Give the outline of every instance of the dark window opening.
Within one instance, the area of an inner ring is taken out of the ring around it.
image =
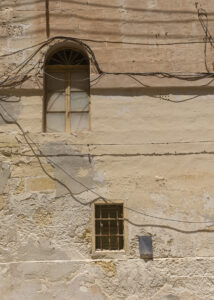
[[[123,204],[116,204],[110,205],[100,204],[95,206],[95,250],[119,250],[124,249],[124,223]]]
[[[89,62],[88,58],[81,53],[71,49],[62,49],[54,54],[47,60],[45,68],[45,80],[46,86],[45,95],[45,99],[44,130],[47,132],[66,132],[88,130],[89,128],[89,106],[90,85]]]
[[[72,49],[64,49],[62,50],[57,52],[49,58],[49,59],[46,64],[47,65],[88,65],[89,63],[88,59],[81,53],[76,51]]]

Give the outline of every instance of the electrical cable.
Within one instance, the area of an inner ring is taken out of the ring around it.
[[[98,40],[81,38],[82,41],[89,42],[100,43],[119,44],[136,45],[141,46],[139,45],[146,46],[168,46],[192,44],[203,44],[207,42],[205,41],[193,41],[181,42],[163,43],[148,43],[128,42],[120,41],[102,40]],[[0,59],[17,54],[44,44],[47,40],[46,40],[44,41],[43,41],[34,45],[17,50],[10,53],[8,53],[0,55]]]
[[[39,164],[43,171],[49,178],[63,186],[69,193],[75,201],[84,206],[90,205],[98,200],[102,200],[106,203],[114,203],[113,201],[107,198],[100,195],[100,194],[93,190],[89,188],[85,185],[72,176],[70,174],[70,176],[73,180],[77,182],[97,196],[98,197],[92,200],[93,201],[83,202],[76,198],[76,197],[72,192],[68,186],[60,180],[48,173],[46,169],[44,167],[39,157],[28,140],[28,139],[29,138],[34,145],[35,145],[31,138],[28,135],[28,138],[24,131],[22,127],[8,112],[3,106],[0,102],[0,107],[5,111],[12,121],[10,121],[4,117],[4,116],[1,112],[0,115],[5,122],[9,124],[14,124],[19,128],[22,133],[25,140],[37,160],[38,160]],[[207,224],[214,223],[214,220],[206,221],[188,221],[176,219],[162,217],[154,216],[156,215],[146,213],[140,210],[141,211],[128,207],[129,206],[124,206],[124,208],[128,210],[144,216],[149,217],[155,219],[166,221],[182,223],[187,224]],[[42,153],[41,149],[39,149],[38,145],[36,145],[37,151],[38,149],[40,153]]]
[[[19,129],[22,133],[26,143],[27,143],[30,149],[34,155],[37,160],[38,160],[39,164],[43,171],[49,178],[63,186],[69,193],[75,201],[82,205],[86,206],[93,203],[98,200],[98,198],[95,199],[86,203],[76,198],[76,197],[72,192],[68,186],[61,181],[50,174],[47,171],[44,167],[39,157],[34,150],[33,146],[28,142],[27,134],[24,131],[22,127],[8,112],[3,106],[0,102],[0,106],[6,113],[10,118],[12,121],[9,120],[5,118],[5,117],[1,112],[0,115],[4,121],[8,124],[15,124]],[[102,199],[105,201],[105,199],[104,198],[100,198],[100,196],[99,195],[99,199]]]
[[[82,46],[90,56],[93,63],[99,75],[100,74],[118,75],[137,76],[155,76],[159,78],[175,78],[181,80],[191,81],[200,80],[206,78],[214,78],[214,73],[210,73],[208,68],[206,58],[207,44],[208,40],[210,44],[213,48],[214,41],[210,32],[208,28],[208,19],[206,11],[202,9],[198,9],[198,18],[203,29],[205,33],[205,41],[203,41],[205,46],[204,50],[205,60],[205,66],[208,73],[195,73],[191,75],[184,74],[180,75],[174,73],[160,72],[148,72],[144,73],[140,72],[106,72],[101,69],[93,51],[90,46],[85,43],[90,41],[99,42],[105,42],[103,41],[98,41],[90,39],[80,39],[72,37],[60,36],[56,36],[48,39],[35,45],[21,49],[11,53],[1,55],[0,58],[4,58],[4,57],[13,55],[23,51],[31,49],[35,47],[38,47],[27,59],[17,66],[15,68],[12,72],[17,72],[14,74],[18,74],[29,62],[32,59],[45,47],[50,45],[53,42],[57,40],[71,41],[76,43]],[[12,86],[12,83],[8,84],[4,84],[11,78],[7,78],[0,83],[0,87],[8,87]],[[29,77],[27,76],[20,80],[20,84],[29,79]],[[148,43],[148,45],[157,45],[156,43],[152,44]],[[16,87],[19,83],[19,82],[15,82]],[[205,22],[203,19],[205,16]]]
[[[214,73],[200,73],[184,74],[180,74],[165,72],[106,72],[101,69],[93,51],[90,47],[81,40],[80,40],[76,38],[63,36],[56,36],[49,39],[45,42],[41,44],[42,43],[39,43],[39,47],[24,61],[15,68],[12,72],[15,72],[15,75],[19,74],[20,72],[29,62],[31,60],[45,47],[49,45],[53,42],[57,40],[71,41],[76,43],[82,46],[86,51],[89,55],[92,62],[96,69],[98,74],[112,75],[116,75],[139,76],[155,76],[158,78],[175,78],[181,80],[190,81],[194,81],[203,79],[208,78],[214,78]],[[12,83],[8,84],[5,83],[11,78],[8,77],[0,83],[1,88],[2,87],[7,87],[12,85]],[[29,79],[29,77],[25,77],[19,81],[22,83],[25,81]],[[16,82],[16,85],[18,85],[18,82]],[[41,60],[38,62],[41,63]]]
[[[98,73],[99,74],[95,81],[104,75],[126,75],[132,78],[142,85],[144,84],[133,76],[155,76],[159,78],[175,78],[180,80],[193,81],[199,80],[207,78],[213,78],[210,82],[214,81],[214,73],[207,72],[206,73],[179,74],[164,72],[119,72],[105,72],[101,69],[93,51],[84,41],[103,42],[105,41],[99,41],[87,39],[79,39],[71,37],[60,36],[56,36],[49,39],[44,42],[16,51],[12,53],[1,55],[0,58],[8,56],[39,46],[25,61],[20,64],[13,70],[10,72],[15,72],[15,75],[20,76],[20,71],[45,47],[49,45],[53,42],[57,40],[71,41],[77,43],[83,47],[87,52],[90,56],[90,58]],[[63,186],[69,193],[75,201],[82,205],[89,205],[100,199],[106,202],[112,202],[111,200],[101,196],[96,192],[91,190],[97,197],[93,200],[86,203],[79,200],[65,184],[58,179],[49,174],[43,165],[39,157],[31,144],[28,139],[30,139],[25,132],[22,127],[9,113],[3,106],[1,103],[0,106],[11,120],[8,120],[1,112],[0,115],[4,121],[8,124],[15,124],[19,129],[22,133],[25,141],[29,147],[33,154],[38,160],[39,164],[43,171],[49,178]],[[189,221],[175,219],[160,217],[130,208],[125,206],[126,209],[131,211],[151,218],[173,222],[177,222],[189,224],[206,224],[213,223],[214,220],[206,221],[203,222]],[[41,59],[31,69],[27,71],[23,78],[19,81],[9,83],[5,83],[11,79],[8,75],[0,84],[1,87],[6,87],[19,85],[30,78],[27,74],[33,70],[35,66],[41,64]],[[207,25],[201,22],[202,28],[205,29],[206,38],[204,42],[199,42],[207,45],[207,40],[213,47],[213,40],[208,29]],[[143,45],[154,46],[165,45],[167,44],[152,44],[148,43]],[[202,13],[198,15],[201,19]],[[200,43],[198,42],[187,42],[190,43]],[[178,43],[170,43],[170,45],[176,44]],[[37,150],[41,151],[37,145]],[[73,176],[72,180],[76,180]],[[84,187],[90,190],[87,186]],[[12,77],[12,80],[15,78],[17,77]],[[42,71],[40,69],[38,72]]]

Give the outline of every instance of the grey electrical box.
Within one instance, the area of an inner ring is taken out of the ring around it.
[[[149,259],[153,258],[153,251],[152,240],[152,236],[141,236],[137,237],[139,238],[139,247],[140,257],[142,258]]]

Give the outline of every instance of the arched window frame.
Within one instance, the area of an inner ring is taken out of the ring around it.
[[[58,47],[53,51],[50,52],[46,59],[44,70],[44,87],[45,85],[44,94],[43,119],[43,131],[48,133],[47,129],[48,97],[47,81],[48,83],[47,77],[49,73],[48,72],[64,73],[65,75],[65,131],[63,131],[68,133],[72,131],[71,126],[71,120],[72,114],[79,113],[84,114],[88,114],[88,126],[83,130],[89,130],[90,128],[89,120],[90,116],[90,68],[89,59],[86,53],[79,49],[75,47],[71,46],[64,46],[62,47]],[[71,94],[72,93],[71,88],[71,75],[79,74],[77,72],[83,72],[87,73],[88,83],[87,91],[88,97],[88,110],[83,110],[77,111],[79,110],[71,111]],[[54,55],[63,50],[67,50],[76,51],[84,57],[88,64],[72,65],[59,64],[53,65],[49,65],[48,63]]]

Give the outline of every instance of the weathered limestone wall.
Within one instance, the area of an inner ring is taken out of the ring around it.
[[[49,20],[48,25],[50,36],[67,36],[98,41],[107,41],[102,43],[90,41],[87,42],[93,49],[104,71],[116,71],[151,72],[155,71],[184,72],[206,72],[203,53],[204,49],[203,39],[205,35],[198,19],[197,9],[201,8],[205,9],[208,15],[208,28],[211,34],[214,30],[214,11],[212,1],[204,0],[197,1],[193,0],[148,0],[144,1],[132,0],[116,0],[112,1],[84,0],[49,0]],[[0,37],[1,53],[31,46],[46,39],[47,28],[45,2],[44,0],[2,0],[0,5],[1,27]],[[8,63],[14,64],[25,57],[29,51],[27,51],[5,61],[4,67],[8,68]],[[207,45],[207,57],[208,65],[212,71],[213,56],[212,47]],[[166,44],[170,43],[175,45],[168,45],[154,46],[158,43]],[[203,42],[198,44],[184,44],[188,42],[198,42]],[[153,45],[141,45],[148,42]],[[111,41],[120,43],[110,43]]]
[[[42,96],[24,98],[20,101],[18,120],[27,131],[34,142],[48,158],[41,157],[44,168],[51,175],[61,180],[85,203],[97,197],[89,189],[113,201],[124,201],[125,206],[135,209],[138,213],[127,210],[127,251],[118,255],[92,256],[92,207],[80,205],[74,201],[67,191],[53,181],[45,174],[20,133],[14,125],[1,125],[0,139],[1,143],[1,245],[0,254],[2,273],[2,292],[6,299],[48,299],[54,295],[59,299],[129,299],[213,299],[212,277],[213,242],[213,161],[214,144],[212,137],[213,126],[212,117],[213,95],[210,90],[201,90],[201,96],[188,102],[172,103],[149,96],[91,96],[91,113],[92,131],[79,134],[51,134],[41,133],[41,109],[32,111],[31,103],[42,106]],[[145,262],[139,258],[138,235],[152,235],[153,239],[154,261]],[[187,224],[155,219],[144,216],[139,212],[144,212],[158,217],[197,222],[209,222],[206,224]],[[170,95],[171,99],[184,99],[191,96],[189,91],[188,95]]]
[[[0,89],[0,94],[5,101],[19,101],[11,103],[1,102],[0,112],[8,119],[4,109],[22,126],[30,145],[26,141],[23,134],[15,124],[8,124],[0,117],[0,296],[1,300],[65,300],[75,299],[214,300],[213,284],[214,272],[213,268],[214,208],[213,166],[214,148],[213,129],[214,90],[209,79],[193,82],[151,77],[139,78],[147,86],[143,86],[128,76],[105,76],[91,88],[90,131],[67,134],[49,134],[42,132],[43,94],[43,79],[42,74],[38,77],[33,77],[17,88]],[[204,61],[204,44],[181,44],[158,46],[129,45],[125,43],[173,43],[204,40],[204,33],[197,17],[197,8],[202,7],[208,11],[210,32],[213,32],[213,6],[211,1],[188,1],[184,0],[110,1],[63,1],[49,1],[49,22],[50,36],[61,35],[107,41],[103,43],[88,42],[95,54],[102,68],[107,71],[117,71],[150,72],[154,71],[177,72],[206,72]],[[4,54],[38,43],[46,39],[45,1],[8,1],[0,3],[1,22],[0,53]],[[114,202],[123,201],[126,208],[126,252],[95,255],[92,250],[93,218],[93,205],[81,205],[57,182],[52,177],[62,181],[83,204],[97,198],[97,194]],[[33,49],[29,49],[1,59],[1,74],[12,70],[32,53]],[[139,257],[138,235],[152,235],[154,256],[153,260],[145,261]],[[212,48],[208,45],[207,54],[208,66],[212,68]],[[48,49],[44,50],[26,65],[31,67]],[[39,155],[41,165],[30,147]],[[113,44],[108,41],[121,41],[123,44]]]

